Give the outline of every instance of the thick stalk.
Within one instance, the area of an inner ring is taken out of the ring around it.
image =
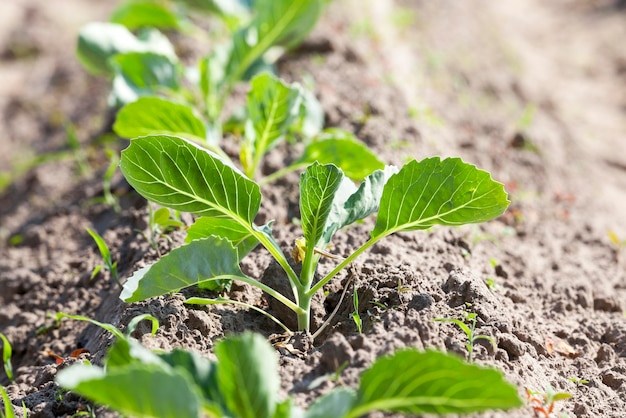
[[[299,295],[299,306],[302,311],[297,313],[298,323],[298,331],[308,331],[310,326],[310,312],[311,296],[307,294],[306,289],[302,289],[302,291]]]

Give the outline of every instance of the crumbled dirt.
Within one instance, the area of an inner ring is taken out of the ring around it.
[[[557,410],[576,417],[622,417],[626,408],[626,287],[624,249],[610,242],[609,231],[626,240],[626,141],[626,16],[622,2],[577,0],[498,2],[355,1],[336,1],[304,46],[280,61],[281,76],[300,82],[309,73],[326,114],[326,125],[351,130],[389,163],[401,164],[409,157],[458,156],[489,171],[507,186],[513,204],[504,216],[487,224],[397,234],[374,246],[350,271],[339,275],[315,302],[313,330],[341,303],[333,323],[313,341],[309,335],[298,334],[278,347],[283,395],[291,394],[302,407],[337,384],[355,385],[361,371],[378,357],[403,347],[437,348],[467,356],[464,334],[454,324],[435,322],[434,318],[461,318],[465,309],[477,314],[477,332],[494,338],[496,347],[480,339],[473,355],[476,362],[501,369],[520,390],[544,391],[548,386],[573,394],[571,399],[558,403]],[[150,337],[147,325],[140,326],[133,335],[152,348],[184,347],[210,356],[214,342],[225,335],[251,329],[276,338],[282,329],[255,312],[227,306],[188,307],[179,294],[128,305],[119,300],[119,287],[106,272],[90,277],[100,258],[85,226],[101,232],[118,262],[121,280],[183,242],[183,233],[175,232],[153,249],[144,237],[149,209],[117,173],[112,183],[121,211],[103,203],[102,179],[107,162],[103,147],[123,148],[125,142],[109,138],[110,115],[106,107],[107,83],[86,74],[72,55],[76,30],[86,21],[105,19],[111,6],[80,0],[60,2],[25,1],[0,5],[0,166],[8,185],[0,197],[0,330],[12,342],[15,383],[0,375],[19,416],[23,402],[30,418],[69,416],[94,407],[72,393],[62,392],[53,380],[58,369],[72,363],[71,351],[83,347],[92,362],[100,362],[113,338],[99,328],[76,321],[55,322],[46,315],[60,311],[87,316],[123,328],[136,315],[149,312],[161,321],[156,337]],[[276,241],[288,252],[300,230],[289,222],[299,216],[296,172],[265,188],[259,223],[275,218]],[[345,255],[365,241],[373,219],[338,232],[331,251]],[[247,275],[267,281],[276,280],[268,253],[257,249],[241,264]],[[248,286],[234,284],[229,297],[265,308],[273,302]],[[296,156],[292,150],[279,146],[269,157],[263,171],[270,172]],[[352,291],[358,292],[364,333],[358,333],[352,320]],[[534,413],[529,405],[514,411],[484,413],[481,417],[529,417]],[[66,139],[68,126],[74,126],[83,152],[73,152]],[[338,381],[318,379],[345,365]],[[66,361],[58,367],[48,352],[62,356]],[[97,406],[95,416],[118,416]],[[586,379],[590,383],[578,386],[568,378]],[[326,259],[319,269],[327,272],[333,264]],[[345,285],[352,287],[342,302],[340,296]],[[32,158],[53,154],[46,162]]]

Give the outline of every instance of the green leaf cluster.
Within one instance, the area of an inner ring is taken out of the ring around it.
[[[358,187],[336,165],[314,162],[302,173],[300,183],[300,208],[304,241],[297,249],[301,252],[302,270],[297,275],[282,250],[273,239],[269,225],[258,226],[253,223],[261,203],[260,187],[218,156],[182,138],[164,135],[135,138],[122,154],[120,167],[127,180],[144,197],[165,207],[188,212],[201,216],[191,228],[188,243],[154,263],[136,272],[125,284],[121,298],[129,303],[179,290],[188,286],[205,284],[223,280],[238,280],[256,286],[289,307],[297,315],[299,329],[308,329],[311,297],[358,256],[384,237],[397,232],[426,229],[434,225],[458,225],[489,220],[504,212],[509,202],[502,184],[494,181],[488,173],[456,158],[428,158],[420,162],[412,161],[399,169],[389,166],[368,175]],[[336,231],[377,212],[377,218],[369,240],[337,264],[332,271],[315,283],[313,279],[318,263]],[[259,243],[268,250],[285,271],[290,282],[295,303],[274,290],[247,276],[239,269],[238,262]]]
[[[164,134],[184,137],[212,151],[229,161],[229,157],[220,147],[224,127],[234,133],[243,133],[240,143],[240,162],[244,172],[250,178],[256,178],[263,156],[282,140],[296,136],[305,138],[306,146],[302,157],[290,165],[267,177],[266,183],[291,171],[304,168],[315,160],[341,166],[348,176],[359,181],[372,171],[383,167],[383,163],[350,133],[334,130],[322,131],[323,117],[321,106],[313,94],[297,84],[288,84],[273,76],[272,62],[280,55],[275,52],[295,46],[306,36],[318,20],[323,5],[321,0],[258,0],[254,1],[179,0],[171,2],[131,1],[122,4],[112,15],[110,23],[92,23],[85,26],[79,34],[77,54],[89,71],[111,77],[113,87],[110,99],[112,105],[120,107],[113,130],[121,137],[130,138],[153,134]],[[226,25],[228,35],[194,66],[186,68],[177,56],[171,43],[157,28],[183,31],[191,25],[188,14],[195,16],[199,12],[217,15]],[[240,116],[233,115],[223,126],[222,111],[234,85],[243,80],[251,80],[247,103]]]
[[[63,387],[127,415],[142,417],[184,417],[195,418],[201,416],[266,418],[297,417],[358,417],[374,411],[383,411],[407,414],[430,413],[436,414],[476,412],[491,409],[510,409],[521,405],[517,390],[503,379],[500,372],[466,363],[453,356],[433,351],[404,350],[378,360],[362,375],[358,389],[342,388],[335,389],[315,401],[308,411],[301,411],[290,399],[280,400],[278,396],[280,385],[277,356],[272,347],[259,334],[245,333],[219,341],[215,347],[216,362],[212,362],[196,353],[178,349],[168,353],[156,353],[146,349],[132,338],[119,338],[107,353],[106,369],[89,365],[74,365],[57,373],[57,382]]]

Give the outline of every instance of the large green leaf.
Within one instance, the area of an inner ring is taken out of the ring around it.
[[[207,151],[182,138],[159,135],[142,137],[132,140],[130,146],[122,152],[120,167],[122,172],[128,181],[138,192],[149,200],[173,209],[211,217],[232,219],[243,225],[250,225],[259,210],[261,198],[259,186],[244,176],[238,171]]]
[[[133,30],[145,27],[150,27],[166,29],[179,29],[181,25],[179,17],[162,4],[149,0],[145,0],[139,1],[138,0],[122,3],[112,14],[109,21],[123,25],[129,29]]]
[[[168,353],[162,353],[158,354],[160,358],[174,368],[181,368],[187,371],[196,385],[202,392],[204,398],[208,401],[217,404],[221,404],[222,400],[216,378],[217,365],[194,351],[188,351],[180,349],[176,349]]]
[[[93,22],[82,27],[79,33],[76,53],[82,64],[93,73],[100,74],[113,75],[113,67],[110,62],[111,57],[121,53],[138,52],[151,52],[166,56],[175,62],[176,56],[173,46],[165,36],[156,30],[149,30],[141,32],[137,37],[121,24]]]
[[[300,181],[300,207],[303,233],[307,246],[312,245],[316,247],[324,248],[325,246],[323,241],[324,233],[327,228],[326,223],[329,216],[335,199],[337,194],[341,196],[346,195],[345,191],[340,191],[340,188],[344,187],[348,184],[344,180],[344,176],[340,169],[333,165],[322,165],[315,163],[311,165],[302,173]],[[355,186],[348,181],[353,188]]]
[[[105,370],[99,367],[83,365],[74,365],[59,372],[56,379],[57,383],[64,388],[71,390],[93,401],[107,406],[125,415],[139,417],[170,418],[179,418],[183,417],[196,418],[200,415],[201,398],[196,387],[186,373],[182,373],[166,365],[144,364],[138,362],[123,367]]]
[[[325,131],[314,140],[307,145],[302,156],[294,164],[309,164],[316,161],[322,164],[334,164],[341,168],[345,175],[356,181],[361,181],[372,172],[376,170],[383,169],[385,165],[369,148],[355,138],[351,133],[337,129],[333,129]]]
[[[196,240],[173,250],[156,262],[135,272],[124,285],[120,298],[127,302],[134,302],[177,291],[190,286],[210,282],[224,283],[230,280],[245,277],[238,264],[240,257],[231,242],[222,238],[212,236],[207,238]]]
[[[505,381],[499,371],[468,363],[452,355],[434,351],[419,352],[414,350],[397,351],[394,355],[377,360],[372,367],[363,373],[354,408],[349,412],[348,417],[358,417],[373,411],[385,411],[412,414],[433,413],[431,414],[466,413],[495,409],[509,409],[522,405],[517,389]]]
[[[247,103],[248,123],[246,124],[245,137],[246,141],[242,149],[241,160],[244,167],[251,169],[247,173],[249,177],[252,177],[261,157],[282,139],[292,123],[299,115],[301,96],[301,88],[297,85],[289,86],[274,76],[268,73],[263,73],[252,80]]]
[[[447,225],[458,225],[482,222],[495,218],[505,211],[509,203],[503,185],[493,180],[488,172],[478,169],[473,165],[464,162],[458,158],[449,158],[442,160],[438,157],[431,157],[420,162],[412,161],[408,163],[385,184],[375,227],[371,233],[372,237],[384,236],[394,232],[426,229],[436,224]]]
[[[218,359],[217,382],[226,404],[232,415],[241,418],[273,418],[278,400],[278,391],[280,387],[280,382],[278,374],[278,361],[275,351],[261,335],[249,333],[245,333],[239,336],[226,339],[215,345],[215,353]]]
[[[196,142],[204,142],[206,138],[206,128],[204,124],[191,107],[164,99],[156,97],[143,97],[124,106],[117,114],[113,129],[120,137],[131,138],[153,134],[164,134],[183,137]]]
[[[141,96],[149,96],[176,90],[179,88],[179,69],[178,64],[167,56],[151,52],[129,52],[131,53],[118,54],[111,58],[115,73],[112,93],[115,104],[125,104],[135,101]]]

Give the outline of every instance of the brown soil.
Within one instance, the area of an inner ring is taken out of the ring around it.
[[[608,230],[625,240],[626,164],[626,14],[620,2],[581,0],[499,2],[345,1],[335,3],[305,45],[280,62],[281,76],[295,81],[310,73],[327,115],[326,124],[351,130],[389,163],[401,164],[408,156],[420,159],[431,155],[458,156],[489,171],[507,186],[513,204],[500,219],[483,225],[398,234],[375,246],[359,260],[354,287],[358,293],[365,332],[358,334],[351,319],[351,302],[344,301],[330,330],[298,352],[280,351],[283,395],[293,395],[301,406],[338,384],[355,385],[360,372],[376,358],[402,347],[433,347],[465,355],[463,334],[453,325],[433,322],[438,317],[460,318],[464,308],[477,313],[479,332],[496,338],[497,349],[479,343],[475,361],[501,369],[523,394],[526,387],[541,392],[549,386],[573,395],[556,406],[559,411],[578,417],[626,417],[626,284],[624,250],[611,242]],[[105,20],[110,7],[85,0],[54,2],[26,0],[0,5],[0,171],[18,173],[0,197],[0,329],[12,342],[16,381],[11,385],[3,373],[0,377],[20,415],[23,402],[30,417],[70,416],[90,405],[73,394],[60,391],[53,378],[59,368],[45,350],[66,358],[77,348],[89,349],[91,361],[100,362],[112,337],[98,328],[69,320],[57,326],[45,315],[59,311],[83,315],[124,328],[137,313],[152,313],[162,324],[153,338],[141,326],[136,334],[147,346],[164,349],[183,347],[209,355],[215,341],[226,334],[251,328],[267,336],[281,331],[256,313],[223,306],[196,309],[183,306],[181,296],[162,297],[129,306],[119,300],[119,287],[105,273],[89,279],[100,258],[84,227],[92,227],[102,234],[119,262],[121,279],[182,242],[182,233],[172,233],[173,243],[162,239],[157,253],[138,231],[147,227],[147,206],[117,174],[112,184],[121,204],[121,213],[95,200],[103,195],[102,178],[107,161],[102,151],[110,121],[106,107],[107,83],[86,75],[72,56],[77,27],[90,20]],[[298,216],[296,174],[265,188],[261,218],[274,218],[277,240],[287,251],[300,231],[289,222]],[[339,233],[332,251],[345,255],[366,239],[372,220]],[[257,249],[244,263],[245,272],[255,278],[273,279],[269,255]],[[346,275],[327,286],[330,294],[315,307],[318,324],[336,307]],[[230,296],[251,303],[266,305],[262,295],[246,286],[234,286]],[[274,150],[263,169],[269,173],[294,155],[284,147]],[[344,361],[349,362],[338,383],[328,381],[311,390],[310,385],[317,377],[336,370]],[[85,152],[72,152],[67,143],[66,123],[73,124]],[[485,417],[528,417],[534,414],[528,405],[514,412],[481,414]],[[51,161],[34,164],[32,157],[53,154]],[[99,406],[96,416],[118,416]],[[589,383],[578,387],[569,378],[587,379]],[[81,173],[77,161],[82,158],[90,169]],[[522,115],[531,108],[535,114],[524,123]]]

